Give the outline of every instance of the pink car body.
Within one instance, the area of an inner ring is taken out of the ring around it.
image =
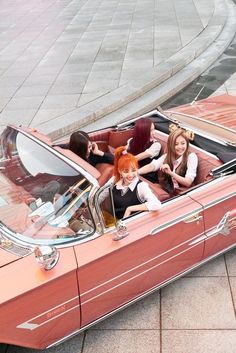
[[[163,206],[159,211],[134,214],[121,223],[113,220],[111,202],[104,206],[99,203],[101,170],[105,176],[106,165],[94,168],[60,144],[54,145],[49,138],[32,129],[9,126],[1,136],[2,149],[0,163],[0,316],[0,342],[39,349],[47,348],[59,343],[156,290],[235,246],[236,240],[236,97],[224,95],[176,108],[172,111],[164,112],[154,111],[147,115],[153,118],[164,150],[168,134],[168,125],[174,122],[193,131],[196,135],[191,148],[199,156],[199,169],[195,185],[174,198],[163,198]],[[132,134],[134,119],[118,126],[91,133],[91,138],[107,151],[125,143]],[[53,198],[47,199],[50,192],[54,193]],[[110,220],[106,217],[110,213]]]

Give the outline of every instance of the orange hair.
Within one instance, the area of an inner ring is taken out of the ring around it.
[[[121,147],[116,148],[115,152],[114,165],[114,170],[115,182],[119,181],[121,177],[120,174],[121,171],[127,170],[131,167],[132,168],[138,169],[138,162],[136,157],[130,153],[128,153],[125,146],[121,146]]]

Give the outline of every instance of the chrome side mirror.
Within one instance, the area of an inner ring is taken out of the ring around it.
[[[53,268],[57,263],[59,259],[59,255],[60,255],[56,248],[48,246],[36,246],[34,250],[35,257],[37,261],[40,265],[42,267],[46,270],[49,270]]]
[[[117,221],[116,227],[117,231],[116,235],[113,238],[113,240],[118,241],[116,240],[120,240],[125,237],[129,235],[129,231],[128,233],[127,228],[124,221],[122,220],[118,220],[120,221]]]

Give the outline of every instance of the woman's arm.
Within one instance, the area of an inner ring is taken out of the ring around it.
[[[195,153],[191,153],[188,157],[187,166],[187,170],[185,176],[181,176],[176,173],[177,172],[171,171],[171,170],[168,164],[163,164],[160,169],[164,172],[169,175],[177,181],[178,183],[179,184],[185,187],[190,187],[192,184],[196,176],[196,174],[198,163],[198,158],[196,154]]]
[[[101,157],[104,156],[104,152],[99,149],[97,144],[98,143],[94,142],[92,144],[92,152],[94,155],[101,156]]]
[[[131,213],[141,211],[148,211],[148,209],[145,203],[140,204],[131,206],[129,206],[127,207],[125,212],[123,218],[125,218],[129,216],[130,216]]]
[[[142,167],[138,170],[138,172],[140,175],[155,171],[157,171],[162,165],[165,159],[166,155],[167,154],[163,155],[156,160],[154,160],[150,163]]]
[[[168,164],[164,164],[161,168],[162,171],[169,175],[177,181],[178,183],[179,184],[186,187],[190,187],[193,181],[191,178],[184,176],[186,177],[181,176],[176,173],[172,171],[171,170]]]
[[[147,208],[147,210],[151,211],[155,211],[160,209],[162,206],[161,202],[160,201],[156,195],[153,192],[149,186],[148,183],[143,181],[144,182],[139,183],[137,189],[138,195],[141,201],[144,202]]]
[[[138,170],[138,174],[140,174],[140,175],[148,173],[156,170],[155,167],[152,162],[142,167]]]
[[[138,205],[128,206],[125,211],[124,218],[129,216],[132,212],[145,211],[155,211],[159,210],[162,206],[161,202],[160,201],[152,191],[149,186],[146,182],[142,182],[138,184],[138,190],[137,188],[138,195],[140,199],[143,203]]]
[[[99,163],[106,163],[113,164],[114,162],[114,156],[110,153],[101,151],[98,147],[98,146],[94,141],[93,143],[93,148],[90,157],[90,161],[91,159],[93,165]],[[94,157],[95,156],[97,157]]]
[[[143,152],[140,153],[136,155],[137,160],[142,160],[146,158],[153,158],[158,156],[160,152],[161,148],[161,144],[158,142],[154,142],[152,145]]]

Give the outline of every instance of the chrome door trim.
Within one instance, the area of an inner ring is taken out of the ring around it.
[[[164,225],[161,225],[152,229],[149,234],[152,235],[157,235],[155,234],[161,231],[164,230],[169,227],[178,223],[185,220],[187,218],[193,217],[197,214],[203,211],[203,209],[204,208],[200,207],[195,210],[180,216],[173,220],[163,224]]]
[[[61,339],[56,341],[50,345],[45,348],[47,349],[62,343],[68,339],[84,331],[102,321],[112,316],[118,312],[126,308],[144,298],[163,287],[171,283],[187,274],[200,267],[206,263],[236,247],[236,243],[229,247],[213,255],[184,271],[180,273],[166,281],[152,288],[146,292],[134,299],[118,308],[107,314],[101,317],[81,328],[66,336]]]
[[[200,236],[199,237],[188,244],[189,246],[194,245],[198,243],[200,243],[208,238],[207,237],[205,234]]]
[[[235,196],[236,196],[236,192],[233,192],[225,196],[223,196],[218,199],[214,201],[209,202],[209,203],[204,206],[204,210],[216,205],[217,205],[222,202]]]

